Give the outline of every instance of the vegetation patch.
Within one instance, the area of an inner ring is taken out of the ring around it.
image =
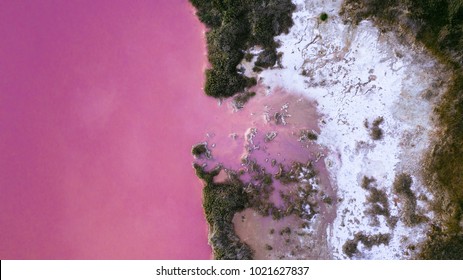
[[[373,177],[369,177],[365,176],[362,178],[361,187],[362,188],[366,190],[369,190],[373,183],[374,184],[376,181],[377,180]]]
[[[237,66],[244,58],[249,61],[253,58],[248,55],[244,51],[254,46],[260,46],[264,49],[259,55],[256,62],[256,66],[262,68],[271,67],[276,63],[277,57],[276,51],[277,43],[273,40],[276,35],[288,32],[293,23],[291,15],[295,7],[290,0],[237,0],[233,1],[225,0],[212,1],[208,0],[189,0],[197,10],[197,17],[209,28],[206,34],[208,50],[208,59],[212,67],[206,70],[206,78],[205,91],[207,95],[217,98],[226,98],[244,90],[249,79],[241,73],[237,73]]]
[[[379,223],[377,216],[384,216],[388,222],[389,226],[396,226],[391,224],[391,213],[389,209],[389,201],[386,192],[375,187],[371,187],[368,191],[368,196],[367,194],[366,200],[368,204],[367,208],[364,213],[373,217],[375,223]]]
[[[362,232],[360,232],[355,234],[353,239],[350,239],[345,242],[342,249],[344,254],[346,254],[351,259],[355,254],[359,253],[358,248],[358,244],[361,242],[367,249],[371,249],[374,246],[378,246],[382,244],[387,246],[390,242],[391,238],[390,234],[382,234],[368,235]]]
[[[411,188],[413,181],[410,175],[405,173],[397,174],[393,183],[393,191],[399,198],[402,204],[401,215],[401,219],[405,225],[409,226],[413,226],[426,221],[426,217],[416,213],[417,203],[417,199]]]
[[[320,14],[320,20],[322,21],[326,21],[328,18],[328,14],[324,12]]]
[[[379,140],[383,138],[383,132],[381,128],[379,126],[384,122],[384,118],[382,117],[378,117],[372,122],[371,126],[368,121],[369,120],[365,120],[364,123],[365,128],[369,129],[369,133],[371,138],[374,140]]]
[[[458,233],[450,233],[446,230],[434,225],[431,230],[429,234],[428,242],[424,243],[418,256],[419,259],[448,260],[462,260],[463,244],[463,235]]]
[[[234,96],[233,98],[232,105],[235,110],[239,110],[243,108],[244,108],[244,106],[250,99],[256,95],[256,93],[254,92],[242,92],[244,93],[239,93]],[[255,79],[254,80],[255,82]]]
[[[317,201],[320,200],[318,193],[308,181],[316,176],[315,172],[311,163],[303,164],[295,161],[288,170],[281,164],[279,166],[279,172],[273,175],[266,173],[265,169],[253,161],[248,159],[244,162],[248,169],[248,174],[252,177],[252,182],[246,183],[245,190],[248,197],[248,207],[253,209],[263,216],[271,216],[275,221],[291,215],[296,215],[302,219],[309,220],[317,213]],[[280,196],[283,202],[282,206],[278,207],[269,199],[274,191],[273,180],[278,180],[284,185],[292,185],[286,190],[280,190]]]
[[[200,165],[194,164],[196,174],[200,179],[204,180],[205,184],[203,191],[203,207],[206,215],[206,219],[209,225],[210,241],[212,244],[214,256],[215,259],[226,259],[230,260],[237,259],[252,259],[253,253],[250,247],[239,239],[234,230],[232,222],[233,215],[238,212],[244,210],[247,203],[247,197],[243,190],[242,181],[230,179],[223,183],[214,183],[213,178],[218,175],[221,169],[220,167],[216,168],[210,172],[206,172]]]
[[[280,231],[280,235],[290,235],[291,233],[291,229],[288,227],[286,227],[281,230]]]
[[[264,70],[260,67],[254,66],[252,70],[254,71],[252,72],[259,73],[263,71]]]
[[[206,158],[208,159],[212,158],[212,155],[210,150],[208,149],[206,141],[202,143],[200,143],[193,146],[191,152],[194,157],[198,159],[199,158]]]
[[[318,136],[314,131],[306,129],[304,129],[300,131],[300,133],[298,141],[303,142],[311,140],[312,141],[316,141],[318,138]]]
[[[244,58],[247,62],[251,62],[254,56],[253,54],[248,52],[247,54],[246,52]]]

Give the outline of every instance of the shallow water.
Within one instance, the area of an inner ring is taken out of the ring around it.
[[[0,161],[0,259],[209,259],[211,252],[207,242],[207,229],[201,206],[201,184],[194,175],[191,165],[190,146],[201,138],[215,120],[214,116],[219,112],[216,102],[204,96],[201,89],[205,64],[203,30],[186,0],[130,1],[55,1],[28,1],[27,5],[18,1],[1,1],[0,9]]]
[[[207,169],[211,169],[219,164],[228,169],[237,170],[248,172],[240,177],[244,182],[251,182],[252,167],[242,162],[242,158],[247,158],[262,167],[266,173],[273,175],[278,173],[280,164],[288,171],[291,167],[292,163],[297,162],[304,164],[312,162],[318,182],[317,187],[326,196],[336,201],[336,194],[332,187],[325,164],[326,149],[315,141],[300,139],[302,130],[311,131],[317,135],[320,131],[318,123],[320,117],[316,107],[316,103],[302,96],[279,89],[269,91],[264,85],[260,84],[254,88],[256,95],[240,110],[234,113],[228,101],[223,105],[223,110],[229,115],[217,126],[210,126],[209,135],[200,140],[207,142],[212,155],[212,159],[203,158],[196,161],[202,164],[207,164]],[[264,217],[251,209],[247,209],[234,215],[233,223],[236,234],[254,250],[254,259],[275,259],[328,258],[326,239],[326,229],[335,217],[335,207],[319,201],[321,196],[317,196],[317,215],[310,222],[310,233],[303,229],[302,224],[309,221],[293,215],[286,217],[279,221],[275,221],[271,217]],[[284,184],[275,178],[271,184],[275,189],[269,199],[277,206],[283,208],[283,201],[279,191],[297,196],[296,183]],[[293,235],[287,236],[279,233],[284,227],[291,227]],[[275,113],[283,115],[284,122],[276,123]],[[214,179],[218,182],[224,180],[226,176],[222,173]],[[276,135],[272,140],[266,139],[266,135],[272,132]],[[269,233],[272,228],[276,233]],[[272,250],[265,249],[270,245]]]

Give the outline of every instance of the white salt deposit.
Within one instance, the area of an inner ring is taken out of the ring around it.
[[[378,259],[407,258],[412,252],[406,248],[422,240],[427,229],[426,224],[410,227],[405,226],[400,220],[395,227],[389,227],[383,217],[378,218],[379,224],[371,224],[371,217],[365,214],[367,192],[360,187],[363,176],[374,177],[378,188],[385,191],[388,196],[391,215],[400,215],[400,206],[392,192],[392,184],[397,173],[405,172],[412,175],[414,182],[412,188],[416,195],[423,194],[431,198],[422,184],[420,174],[420,159],[428,147],[433,128],[432,109],[442,90],[432,89],[435,97],[424,98],[426,91],[440,81],[440,65],[419,46],[400,44],[394,32],[382,33],[369,21],[363,21],[357,26],[343,23],[338,13],[343,1],[303,0],[294,0],[297,9],[293,16],[294,24],[289,33],[275,38],[282,43],[278,51],[283,53],[280,66],[256,74],[251,71],[252,63],[245,63],[246,73],[258,77],[271,90],[280,86],[293,93],[302,94],[318,103],[318,109],[322,116],[320,120],[321,132],[317,141],[331,151],[326,160],[333,184],[341,201],[337,203],[337,217],[327,232],[333,258],[343,259],[348,257],[342,251],[343,244],[357,233],[362,232],[368,235],[388,232],[391,236],[390,243],[368,249],[360,243],[358,247],[360,251],[354,258]],[[379,126],[383,133],[381,140],[373,140],[370,134],[372,122],[380,116],[385,120]],[[419,201],[418,208],[428,217],[433,216],[426,208],[426,203]],[[322,12],[328,13],[328,19],[324,22],[319,19]],[[259,49],[252,49],[253,53],[257,53]],[[365,128],[365,122],[369,123],[369,128]]]

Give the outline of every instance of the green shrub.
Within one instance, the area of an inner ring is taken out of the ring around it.
[[[312,131],[310,130],[304,129],[302,130],[301,130],[299,134],[299,141],[303,142],[308,140],[315,141],[318,139],[318,135]]]
[[[328,17],[327,13],[324,12],[320,14],[320,20],[325,21],[329,18]]]
[[[210,229],[211,236],[210,241],[212,244],[214,256],[215,259],[252,259],[253,253],[250,247],[239,239],[234,230],[232,221],[234,214],[245,209],[248,202],[248,198],[245,192],[241,181],[234,178],[226,180],[224,183],[214,183],[214,177],[220,173],[222,168],[218,167],[209,172],[205,171],[200,165],[194,164],[195,171],[197,176],[205,181],[205,185],[203,191],[203,206],[208,224]]]
[[[205,91],[207,95],[218,98],[226,98],[244,90],[247,85],[245,76],[237,73],[237,66],[243,58],[249,61],[253,58],[249,53],[245,55],[244,50],[256,45],[262,46],[266,51],[259,56],[256,66],[265,67],[274,66],[276,59],[275,49],[277,45],[273,38],[277,35],[288,31],[292,23],[291,15],[295,8],[290,0],[236,0],[232,1],[222,0],[213,1],[203,0],[189,0],[197,10],[198,17],[209,29],[207,33],[208,59],[211,65],[211,69],[207,69]]]
[[[277,56],[276,51],[275,49],[266,49],[259,54],[257,59],[255,63],[255,66],[263,68],[266,68],[274,66],[277,60]]]
[[[251,62],[254,56],[252,53],[246,53],[244,57],[244,58],[247,62]]]
[[[207,158],[211,158],[211,153],[209,149],[207,147],[207,143],[200,143],[198,144],[194,145],[191,151],[192,155],[196,158],[206,157]]]

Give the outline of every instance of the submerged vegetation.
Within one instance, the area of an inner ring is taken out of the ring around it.
[[[341,13],[347,20],[357,23],[370,16],[382,28],[398,28],[411,34],[420,42],[442,63],[446,65],[451,73],[449,78],[448,89],[435,109],[438,119],[440,130],[434,146],[429,152],[425,161],[425,173],[426,183],[434,196],[433,208],[438,218],[435,223],[418,257],[424,259],[463,259],[463,159],[463,76],[462,72],[463,60],[463,1],[459,0],[346,0]],[[408,193],[405,189],[403,194]]]
[[[211,68],[206,70],[206,78],[205,91],[207,95],[217,98],[225,98],[230,97],[239,92],[243,92],[249,85],[249,78],[237,71],[237,65],[245,58],[250,61],[250,55],[246,54],[246,50],[254,46],[260,46],[263,50],[258,56],[255,67],[264,68],[273,66],[277,59],[275,36],[284,33],[288,32],[293,23],[291,15],[295,8],[290,0],[214,0],[189,0],[197,10],[197,15],[208,29],[207,34],[208,58]]]
[[[243,108],[246,103],[253,97],[257,94],[254,92],[242,92],[244,93],[239,93],[234,96],[233,98],[232,105],[235,110],[239,110]]]

